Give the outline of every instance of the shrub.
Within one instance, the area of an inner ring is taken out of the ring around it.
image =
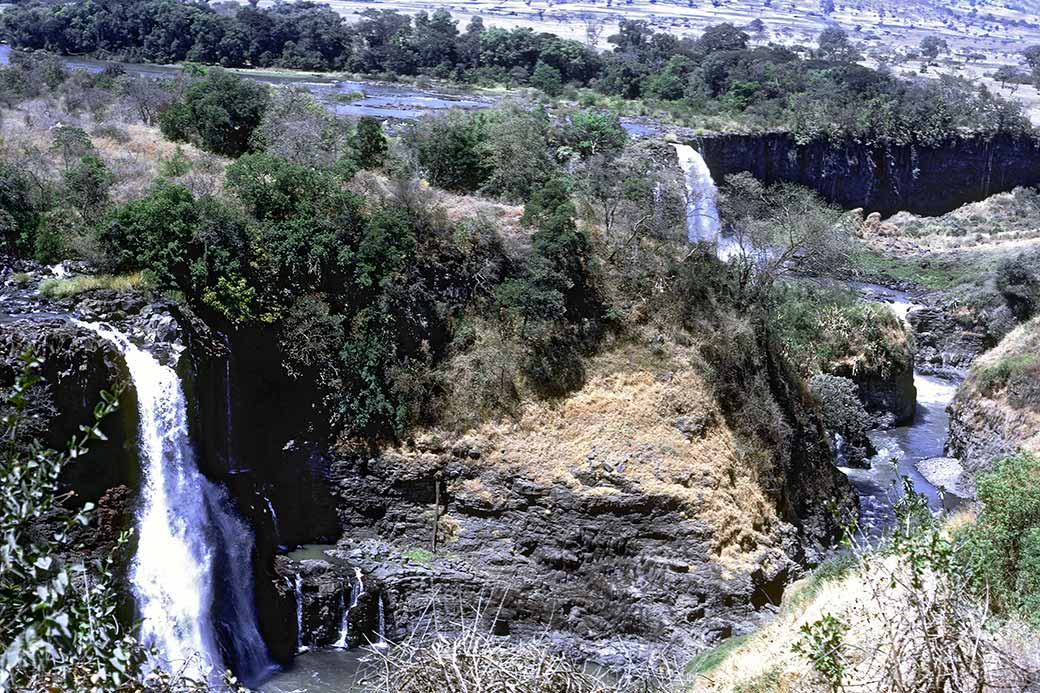
[[[612,112],[587,109],[570,114],[563,125],[561,134],[563,141],[584,159],[599,154],[614,156],[620,154],[628,140],[628,136],[617,114]]]
[[[171,105],[160,117],[160,127],[164,135],[171,140],[193,143],[208,151],[225,156],[237,157],[250,150],[252,134],[262,120],[270,99],[267,87],[254,81],[245,79],[219,68],[207,69],[202,78],[189,85],[181,99]]]
[[[860,400],[858,387],[852,380],[843,377],[824,374],[816,374],[809,381],[810,390],[814,397],[820,404],[824,424],[828,431],[841,435],[847,446],[844,451],[850,464],[861,464],[865,461],[871,446],[866,434],[872,424],[871,418],[864,408]]]
[[[829,290],[793,284],[787,286],[778,294],[773,324],[781,339],[786,356],[806,375],[830,372],[840,367],[853,373],[862,371],[879,373],[883,377],[906,366],[909,362],[909,345],[905,326],[887,306],[861,299],[850,292]]]
[[[1008,306],[1017,319],[1024,321],[1035,315],[1040,305],[1040,254],[1028,254],[1024,253],[1011,258],[1003,260],[998,267],[996,274],[996,285]]]
[[[584,383],[585,373],[583,361],[573,340],[561,335],[548,335],[534,341],[524,362],[524,372],[538,391],[549,396],[559,396],[578,388]]]
[[[367,169],[378,168],[383,162],[389,147],[379,120],[373,117],[360,117],[350,141],[351,149],[353,156],[361,167]]]
[[[993,471],[979,475],[977,482],[977,495],[983,507],[976,523],[965,528],[959,538],[964,542],[963,559],[968,569],[972,585],[978,594],[987,595],[996,610],[1019,615],[1040,623],[1040,527],[1040,455],[1023,452],[1001,461]]]
[[[9,251],[13,251],[29,255],[34,249],[36,228],[39,222],[37,207],[31,193],[30,183],[26,174],[7,163],[0,163],[0,239]]]
[[[457,192],[472,192],[481,188],[488,179],[490,168],[482,153],[482,145],[488,136],[484,114],[454,111],[444,115],[423,117],[405,137],[409,145],[416,153],[417,160],[431,182],[438,187]]]
[[[167,178],[177,178],[185,175],[191,171],[192,167],[192,162],[184,153],[179,145],[171,156],[160,159],[159,165],[159,171],[161,175]]]
[[[68,201],[82,213],[86,219],[94,219],[103,212],[109,201],[109,191],[114,181],[114,177],[102,160],[96,154],[87,154],[66,170],[64,177],[64,185]]]

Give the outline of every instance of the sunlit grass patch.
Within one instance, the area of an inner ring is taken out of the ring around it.
[[[40,286],[40,293],[47,298],[64,298],[95,290],[104,289],[119,291],[129,291],[147,287],[147,281],[142,271],[131,274],[121,275],[104,274],[100,275],[82,275],[71,277],[53,278],[43,281]]]

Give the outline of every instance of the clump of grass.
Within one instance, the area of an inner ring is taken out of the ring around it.
[[[40,286],[40,293],[45,297],[54,299],[71,297],[90,291],[105,289],[123,292],[144,288],[148,285],[142,272],[132,274],[122,275],[85,275],[61,278],[53,278],[43,281]]]
[[[734,689],[734,693],[774,693],[780,690],[781,674],[779,667],[774,667],[759,675],[747,680],[736,683]]]
[[[976,371],[974,375],[976,384],[980,391],[988,397],[1008,383],[1011,377],[1018,372],[1028,369],[1036,363],[1040,357],[1034,353],[1027,353],[1007,357],[995,363],[980,367]]]
[[[404,551],[402,555],[406,558],[423,565],[430,563],[435,555],[432,552],[423,548],[414,548]]]
[[[855,254],[850,261],[853,269],[865,277],[912,282],[924,288],[943,290],[974,282],[978,275],[978,268],[967,262],[943,262],[936,260],[923,267],[919,261],[911,259],[885,255],[873,252],[866,251]]]
[[[352,91],[348,92],[337,93],[331,96],[331,100],[336,102],[347,103],[359,100],[365,98],[365,93],[361,91]]]
[[[31,275],[27,273],[23,272],[17,272],[12,275],[12,280],[17,286],[22,287],[26,287],[31,283],[32,279]]]
[[[750,639],[750,635],[741,635],[728,638],[718,645],[702,652],[693,658],[686,666],[686,674],[691,675],[697,675],[707,673],[715,669],[734,651]]]
[[[184,153],[179,145],[171,156],[160,159],[159,166],[159,170],[162,176],[169,178],[175,178],[183,176],[190,172],[193,166],[192,162]]]

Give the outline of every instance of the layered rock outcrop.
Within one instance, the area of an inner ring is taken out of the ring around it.
[[[1011,332],[997,347],[986,353],[975,362],[950,408],[950,434],[946,453],[960,460],[966,472],[966,485],[971,491],[976,475],[992,468],[995,462],[1019,450],[1040,451],[1040,319],[1034,319]]]
[[[993,194],[1040,183],[1040,143],[1027,136],[959,137],[937,147],[871,145],[853,141],[816,141],[801,145],[788,132],[748,135],[710,135],[690,143],[699,149],[717,181],[732,173],[747,171],[766,183],[782,181],[801,184],[814,189],[827,199],[846,208],[860,208],[888,216],[902,210],[927,215],[943,214],[969,202],[981,200]]]

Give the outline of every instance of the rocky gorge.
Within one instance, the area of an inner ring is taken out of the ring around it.
[[[741,430],[740,408],[716,401],[699,374],[676,365],[626,373],[605,361],[587,386],[562,403],[564,413],[537,410],[509,429],[487,428],[456,440],[421,432],[398,444],[369,448],[329,439],[305,384],[284,384],[259,335],[221,335],[185,308],[137,294],[89,293],[73,299],[41,299],[34,286],[49,270],[29,268],[28,277],[5,281],[3,351],[8,378],[18,355],[30,349],[45,359],[51,404],[63,414],[47,421],[57,440],[104,388],[119,384],[125,391],[120,415],[107,423],[109,442],[70,468],[67,485],[84,498],[100,498],[98,537],[131,525],[140,483],[136,445],[135,389],[119,351],[69,318],[106,324],[167,357],[182,379],[199,470],[229,493],[231,505],[256,537],[252,559],[258,627],[274,660],[287,665],[301,647],[350,646],[400,637],[428,620],[450,628],[463,606],[483,603],[498,632],[526,635],[549,627],[566,651],[609,664],[647,656],[649,646],[699,647],[752,630],[802,564],[819,556],[838,530],[820,498],[835,499],[847,508],[854,503],[845,480],[831,465],[831,452],[812,407],[781,361],[768,353],[748,356],[757,388],[754,405],[775,407],[786,437],[772,441]],[[617,421],[639,422],[628,434],[615,430]],[[600,438],[589,432],[602,420]]]

